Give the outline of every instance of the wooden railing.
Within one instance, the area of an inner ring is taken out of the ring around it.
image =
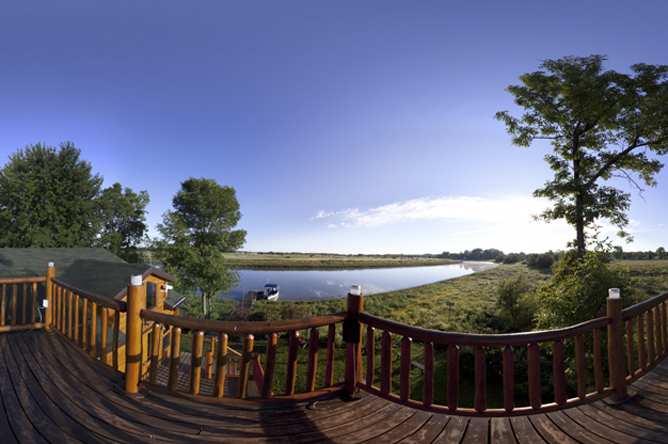
[[[49,306],[51,314],[52,322],[48,327],[61,334],[92,358],[98,360],[103,364],[110,365],[113,369],[122,371],[124,367],[124,359],[122,347],[121,324],[121,313],[126,311],[126,304],[122,301],[117,301],[70,285],[53,277],[50,281],[52,302]]]
[[[610,397],[617,402],[628,397],[627,387],[652,369],[668,355],[667,293],[622,310],[621,298],[607,298],[607,316],[559,330],[498,335],[484,335],[433,331],[387,320],[364,312],[362,295],[349,294],[347,311],[308,319],[268,322],[229,322],[193,319],[144,310],[145,296],[141,279],[128,286],[128,304],[79,289],[55,278],[55,268],[49,266],[46,277],[0,279],[2,301],[0,331],[45,328],[56,331],[90,357],[124,374],[126,391],[134,394],[140,387],[178,396],[213,402],[223,402],[225,378],[238,378],[237,398],[263,402],[275,400],[303,399],[338,390],[354,393],[362,390],[401,404],[429,411],[471,416],[509,416],[550,412]],[[285,381],[279,396],[273,393],[279,334],[287,334]],[[345,342],[344,377],[335,381],[334,372],[337,327]],[[185,336],[191,339],[189,373],[179,372],[182,340]],[[261,363],[261,354],[253,354],[256,335],[266,335],[265,363]],[[40,285],[46,281],[44,322],[39,322]],[[239,354],[227,346],[230,335],[241,336],[242,350]],[[213,380],[211,393],[200,393],[201,377]],[[249,396],[246,389],[251,378],[256,384],[260,396]],[[488,392],[491,386],[500,387],[502,396],[495,396],[490,407]],[[541,371],[541,358],[551,358],[550,372]],[[321,347],[326,355],[324,368],[318,369],[318,355]],[[526,383],[527,397],[518,396],[514,387]],[[304,383],[297,389],[295,383],[300,367],[304,373]],[[471,400],[463,402],[462,390],[474,392]],[[551,373],[549,387],[540,379],[546,373]],[[320,333],[327,335],[326,345],[320,346]],[[300,331],[308,332],[308,341],[300,340]],[[158,379],[160,368],[168,376]],[[500,369],[495,375],[488,369]]]
[[[37,320],[43,315],[39,311],[42,305],[38,305],[44,297],[38,298],[38,284],[47,282],[47,278],[43,276],[41,277],[17,278],[0,278],[1,305],[0,306],[0,332],[26,330],[38,328],[43,328],[45,324],[43,320]]]
[[[200,398],[220,398],[224,396],[225,378],[229,376],[239,376],[237,398],[246,399],[248,382],[251,378],[251,364],[254,362],[252,376],[257,385],[260,400],[290,398],[294,399],[315,395],[340,389],[341,384],[335,384],[333,378],[335,325],[344,321],[346,312],[306,319],[269,322],[248,322],[240,323],[194,319],[141,310],[140,314],[141,320],[152,322],[154,331],[157,335],[165,327],[171,330],[171,353],[167,380],[166,384],[160,385],[157,378],[160,359],[156,356],[151,357],[150,375],[148,379],[140,382],[142,386],[152,390],[177,392],[179,377],[183,375],[179,370],[179,360],[183,330],[193,330],[192,339],[190,369],[188,377],[189,395]],[[285,370],[286,376],[283,396],[272,395],[278,337],[281,332],[289,334],[288,357]],[[297,394],[295,390],[295,381],[297,374],[297,357],[300,349],[299,330],[309,330],[310,334],[305,394]],[[328,327],[328,340],[324,387],[315,387],[319,334],[318,328]],[[201,373],[209,374],[205,363],[210,361],[214,380],[212,394],[200,394]],[[266,335],[267,339],[264,368],[261,364],[258,355],[253,357],[255,335]],[[210,357],[206,358],[203,345],[205,332],[218,333],[215,359],[209,349]],[[239,356],[233,356],[233,352],[228,346],[229,335],[240,335],[242,339],[242,350]]]

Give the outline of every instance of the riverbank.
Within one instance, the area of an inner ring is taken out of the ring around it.
[[[346,255],[324,254],[294,253],[224,253],[225,265],[234,269],[265,269],[310,270],[351,269],[403,267],[413,267],[454,264],[460,262],[456,260],[422,256],[396,255]]]

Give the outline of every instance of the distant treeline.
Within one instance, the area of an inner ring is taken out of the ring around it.
[[[492,260],[498,263],[503,263],[507,264],[521,262],[525,262],[530,266],[541,268],[547,268],[557,261],[564,252],[560,250],[555,252],[551,250],[547,252],[539,254],[535,253],[527,254],[523,252],[506,254],[502,251],[497,249],[485,249],[477,248],[457,253],[445,252],[432,256],[447,259],[481,261],[488,261]],[[614,246],[611,254],[615,259],[640,260],[668,259],[668,253],[662,246],[653,251],[624,252],[621,246]]]

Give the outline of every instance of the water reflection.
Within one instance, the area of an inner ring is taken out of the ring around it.
[[[270,282],[280,285],[280,300],[320,300],[346,296],[351,285],[361,285],[364,294],[368,295],[422,285],[469,274],[494,268],[496,264],[485,262],[467,262],[455,264],[435,266],[374,269],[350,270],[309,270],[305,271],[283,270],[240,270],[241,281],[239,286],[222,297],[240,300],[248,291],[261,289],[265,284]]]

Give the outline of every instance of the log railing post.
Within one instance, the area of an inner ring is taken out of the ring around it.
[[[363,369],[361,340],[362,336],[362,325],[359,320],[359,314],[363,312],[363,297],[360,286],[353,285],[348,295],[347,304],[348,318],[344,321],[343,332],[343,338],[346,344],[345,383],[344,390],[348,393],[355,393],[359,391],[357,384],[361,382]]]
[[[141,275],[136,274],[131,276],[131,282],[127,288],[127,315],[126,322],[127,326],[126,345],[125,389],[129,393],[137,393],[141,367],[142,347],[142,322],[140,316],[140,311],[144,304],[145,293]]]
[[[49,262],[47,267],[46,276],[46,283],[45,281],[46,289],[46,304],[44,304],[45,308],[45,327],[46,331],[51,331],[52,316],[53,311],[53,285],[51,281],[56,276],[56,270],[55,266],[53,262]]]
[[[623,334],[624,328],[622,318],[622,301],[619,293],[619,289],[610,289],[607,301],[607,317],[611,318],[611,322],[608,326],[608,354],[609,374],[610,384],[614,391],[611,397],[616,401],[621,401],[627,398],[627,387],[625,369],[625,365],[623,341]]]

